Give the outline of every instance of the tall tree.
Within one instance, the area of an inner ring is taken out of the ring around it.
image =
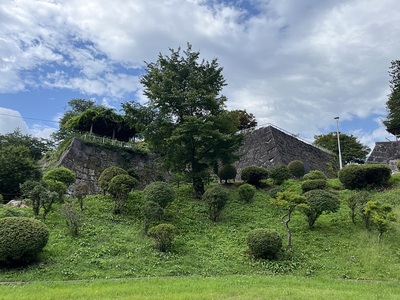
[[[390,133],[394,134],[396,136],[400,134],[400,60],[392,60],[389,73],[391,77],[390,83],[391,93],[389,94],[389,98],[386,104],[386,108],[388,112],[386,119],[382,122],[386,126],[386,130]]]
[[[363,164],[365,162],[366,156],[370,151],[371,149],[367,146],[360,143],[355,136],[339,133],[340,142],[342,159],[344,164],[355,163]],[[316,135],[314,138],[314,145],[322,147],[332,152],[337,157],[338,153],[338,149],[337,132],[333,132],[323,135]]]
[[[148,105],[154,113],[153,120],[144,133],[147,141],[158,151],[162,154],[166,166],[173,171],[188,173],[199,197],[204,193],[204,183],[209,173],[209,169],[218,161],[229,163],[235,159],[233,153],[238,149],[243,137],[237,133],[238,121],[225,108],[226,97],[220,94],[226,83],[216,58],[210,62],[203,60],[199,62],[200,53],[192,51],[192,47],[189,43],[186,49],[181,56],[180,48],[176,51],[170,48],[171,56],[165,56],[160,53],[156,63],[147,63],[145,75],[141,77],[141,82],[144,86],[144,93],[149,99]]]

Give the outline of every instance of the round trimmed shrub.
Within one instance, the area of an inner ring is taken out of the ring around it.
[[[44,180],[45,185],[46,185],[48,190],[52,192],[56,192],[58,195],[58,202],[62,203],[65,195],[67,191],[67,186],[64,182],[48,179],[46,180]]]
[[[265,229],[256,229],[250,232],[247,237],[247,243],[250,252],[255,258],[272,259],[276,258],[278,254],[282,251],[282,239],[280,235],[275,231]]]
[[[137,180],[131,176],[127,174],[121,174],[112,178],[112,179],[108,185],[108,191],[112,196],[115,202],[114,211],[115,214],[119,214],[124,206],[129,194],[137,184]]]
[[[285,181],[291,178],[292,176],[287,166],[283,165],[278,165],[270,170],[269,173],[269,177],[273,179],[275,185],[280,185]]]
[[[322,171],[318,170],[313,170],[303,176],[303,180],[316,180],[318,179],[327,180],[327,177]]]
[[[241,172],[241,179],[245,182],[254,186],[259,187],[261,183],[261,180],[266,179],[268,178],[269,174],[268,170],[266,168],[255,166],[249,166],[244,168]]]
[[[113,166],[106,168],[100,175],[98,180],[98,184],[100,188],[104,191],[108,191],[109,184],[110,182],[115,176],[120,175],[126,175],[128,174],[127,171],[121,168],[114,166]]]
[[[235,179],[237,172],[236,168],[232,165],[225,165],[219,170],[218,175],[218,176],[220,179],[225,181],[225,183],[230,179]]]
[[[305,167],[303,162],[299,160],[295,160],[291,162],[290,162],[287,167],[288,167],[289,171],[292,175],[294,177],[297,179],[301,178],[305,173]]]
[[[246,202],[250,202],[254,197],[256,190],[256,188],[252,185],[246,183],[239,186],[238,190],[239,198],[240,200]]]
[[[327,180],[320,179],[316,179],[314,180],[304,180],[306,181],[302,182],[301,187],[303,191],[304,192],[305,192],[318,189],[325,189],[327,186]]]
[[[305,214],[310,228],[314,225],[315,222],[322,213],[326,213],[335,212],[339,210],[340,206],[340,201],[336,195],[330,192],[323,190],[312,190],[305,193],[304,195],[307,199],[307,208],[304,208],[303,210]]]
[[[58,181],[64,183],[67,187],[71,185],[71,184],[75,182],[76,176],[74,172],[67,168],[63,167],[59,167],[55,169],[53,169],[44,174],[43,179],[43,180],[47,181],[48,180]]]
[[[146,186],[144,190],[144,196],[145,200],[150,201],[152,201],[158,203],[162,208],[166,208],[166,206],[174,200],[175,196],[174,190],[173,189],[168,183],[159,181],[156,181]]]
[[[222,211],[228,200],[229,196],[229,194],[225,189],[218,185],[211,187],[207,189],[203,197],[207,203],[209,208],[209,215],[211,220],[213,221],[217,221]]]
[[[158,225],[153,227],[148,231],[148,235],[154,239],[156,243],[156,247],[159,251],[164,252],[168,251],[170,249],[174,239],[177,232],[176,228],[174,225],[170,224],[160,224]]]
[[[7,217],[0,219],[0,264],[10,265],[16,263],[28,263],[36,260],[39,254],[46,245],[49,237],[49,228],[42,222],[36,219],[21,217]]]

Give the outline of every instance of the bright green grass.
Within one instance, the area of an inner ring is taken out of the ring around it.
[[[381,243],[377,244],[377,232],[367,232],[359,219],[355,225],[351,223],[346,198],[354,192],[334,189],[342,201],[340,212],[320,216],[312,230],[308,228],[304,215],[300,212],[295,212],[290,223],[293,233],[293,251],[288,251],[277,261],[254,260],[247,253],[246,238],[249,231],[260,227],[277,230],[283,237],[285,242],[286,233],[280,218],[284,212],[270,204],[269,190],[258,190],[254,200],[249,203],[239,202],[235,186],[228,186],[231,195],[218,223],[213,223],[208,219],[206,203],[200,200],[194,200],[188,187],[180,188],[175,201],[169,206],[166,221],[174,224],[178,228],[179,233],[170,252],[162,254],[155,250],[153,242],[143,232],[143,225],[138,208],[141,201],[140,193],[135,193],[130,199],[127,211],[119,217],[112,214],[113,204],[109,198],[103,196],[89,197],[85,200],[84,221],[80,235],[76,239],[70,236],[65,225],[65,221],[56,210],[49,214],[46,223],[51,231],[49,243],[45,248],[40,262],[24,268],[10,269],[0,269],[0,282],[64,280],[96,280],[113,278],[138,278],[172,276],[193,276],[206,277],[240,275],[284,275],[297,276],[299,281],[310,277],[329,280],[354,279],[400,281],[400,232],[399,223],[393,223],[390,231],[384,234]],[[400,189],[396,188],[373,193],[374,199],[391,204],[399,216]],[[285,189],[298,190],[300,186],[299,182],[289,181],[284,184]]]
[[[0,285],[0,299],[6,300],[23,299],[35,300],[58,299],[169,299],[175,300],[186,299],[272,299],[333,299],[337,300],[344,299],[400,299],[400,286],[398,282],[390,281],[362,281],[332,280],[309,278],[302,278],[287,276],[275,276],[271,277],[259,276],[226,276],[224,277],[207,277],[156,278],[113,280],[102,280],[78,282],[51,282],[45,283],[37,282],[24,285]]]

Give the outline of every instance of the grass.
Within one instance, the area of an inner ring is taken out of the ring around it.
[[[285,240],[286,233],[280,218],[285,212],[270,204],[271,195],[277,190],[270,186],[258,191],[254,199],[248,203],[239,202],[235,185],[228,185],[230,199],[217,224],[208,219],[206,202],[193,199],[192,190],[186,186],[177,189],[177,199],[167,208],[166,221],[178,227],[179,233],[170,252],[160,253],[154,247],[154,242],[144,234],[144,225],[138,208],[143,200],[140,191],[133,193],[123,214],[117,216],[112,214],[113,203],[108,196],[89,196],[84,200],[84,220],[80,235],[75,238],[69,234],[58,205],[47,217],[46,222],[51,231],[49,243],[45,248],[40,261],[27,267],[10,269],[0,269],[0,282],[30,282],[25,285],[0,285],[0,299],[75,299],[95,299],[89,295],[101,295],[100,299],[160,299],[160,294],[165,299],[318,299],[399,299],[400,261],[400,228],[398,223],[393,223],[390,230],[384,234],[381,244],[377,242],[377,232],[365,230],[360,219],[355,225],[351,222],[346,200],[353,192],[341,189],[336,180],[329,185],[342,201],[339,212],[320,216],[313,229],[309,229],[303,213],[296,211],[290,223],[293,234],[293,250],[287,250],[277,261],[255,260],[247,253],[246,238],[248,231],[257,228],[265,228],[277,230]],[[373,199],[392,205],[399,216],[400,182],[397,177],[391,180],[392,188],[372,192]],[[289,180],[280,189],[300,190],[299,182]],[[29,208],[22,214],[33,214]],[[0,207],[0,214],[4,213],[5,209]],[[85,280],[81,282],[71,282],[71,280]]]
[[[171,299],[177,300],[184,299],[305,299],[366,299],[400,299],[400,287],[396,281],[365,281],[331,280],[316,278],[303,278],[288,276],[237,276],[208,277],[153,278],[113,280],[103,280],[76,282],[38,282],[21,285],[12,285],[0,286],[0,299],[38,300],[55,299]]]

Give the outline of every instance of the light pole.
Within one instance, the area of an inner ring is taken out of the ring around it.
[[[339,160],[339,164],[341,170],[343,166],[342,165],[341,149],[340,145],[339,130],[339,117],[335,117],[334,119],[336,120],[337,124],[337,136],[338,148]]]

